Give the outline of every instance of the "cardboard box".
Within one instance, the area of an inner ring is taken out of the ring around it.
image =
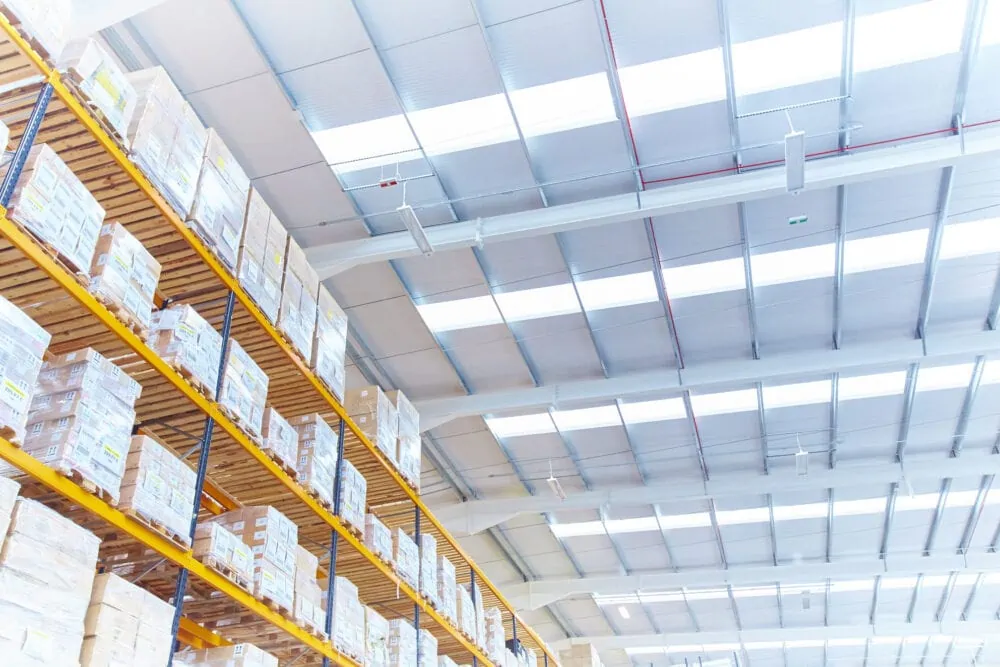
[[[344,400],[346,377],[345,367],[348,326],[348,319],[346,314],[337,303],[324,285],[320,283],[318,292],[317,321],[311,359],[311,367],[332,393],[340,400]]]
[[[251,547],[256,559],[263,558],[275,564],[279,570],[286,573],[290,579],[294,577],[296,560],[298,549],[298,528],[294,523],[273,507],[267,506],[247,506],[218,516],[214,519],[238,536],[247,545]]]
[[[241,285],[271,322],[276,324],[280,303],[288,235],[285,228],[256,189],[251,188],[246,213],[244,234],[239,254],[237,276]]]
[[[438,667],[438,653],[437,655],[438,643],[436,637],[425,629],[420,629],[418,637],[419,645],[419,651],[418,653],[419,659],[417,663],[418,667]]]
[[[490,607],[485,610],[485,626],[486,630],[484,646],[483,647],[487,656],[493,661],[502,664],[504,656],[505,646],[505,630],[503,624],[502,614],[498,608],[494,607]]]
[[[305,360],[311,359],[316,324],[319,281],[318,275],[309,263],[304,252],[294,239],[289,237],[287,242],[281,300],[277,324],[278,328],[291,342],[293,346]]]
[[[335,580],[335,607],[333,617],[333,639],[334,645],[339,651],[355,658],[360,659],[364,657],[365,643],[365,616],[364,607],[358,599],[358,589],[349,579],[337,576]]]
[[[0,296],[0,435],[17,444],[23,443],[28,416],[43,358],[50,341],[50,335],[22,311]]]
[[[369,386],[347,391],[344,402],[346,411],[358,427],[365,435],[398,468],[396,447],[397,431],[397,415],[395,407],[379,386]]]
[[[251,589],[254,576],[254,555],[252,549],[239,537],[220,523],[215,521],[202,521],[197,525],[192,554],[200,561],[205,563],[214,562],[217,569],[231,569],[246,588]]]
[[[418,590],[420,565],[420,558],[418,546],[402,529],[397,528],[393,533],[393,558],[398,576],[415,590]]]
[[[24,32],[32,38],[41,49],[41,55],[46,56],[52,61],[57,61],[69,38],[70,18],[73,4],[71,0],[3,0],[7,15],[14,17],[13,23],[19,24]]]
[[[560,652],[559,659],[563,667],[603,667],[603,664],[595,647],[591,644],[587,643],[581,644],[573,644],[571,647]]]
[[[126,76],[137,92],[136,110],[129,125],[127,137],[132,159],[159,190],[180,216],[185,217],[192,207],[209,133],[162,67],[154,67],[130,73]]]
[[[324,610],[326,591],[319,586],[317,579],[319,564],[318,558],[300,545],[297,550],[296,569],[294,583],[295,605],[294,612],[295,620],[300,624],[325,634],[325,624],[326,616]]]
[[[365,618],[365,632],[364,651],[366,667],[388,667],[389,661],[389,622],[374,610],[366,606],[364,610]]]
[[[395,460],[402,476],[415,488],[419,491],[420,485],[421,459],[421,448],[419,414],[415,407],[401,391],[395,390],[386,393],[388,401],[394,406],[397,416],[397,438]]]
[[[195,651],[185,651],[175,654],[174,664],[189,667],[278,667],[279,663],[278,659],[251,644],[244,643],[230,646],[206,649]]]
[[[469,591],[464,585],[457,588],[456,607],[458,626],[463,633],[470,637],[477,638],[477,623],[476,610]]]
[[[403,619],[394,619],[389,621],[389,667],[414,667],[417,663],[416,657],[417,649],[417,633],[411,621]]]
[[[250,188],[250,182],[244,171],[215,130],[209,129],[193,204],[187,222],[227,266],[235,272],[244,229],[245,216]]]
[[[161,524],[184,544],[190,546],[190,523],[195,504],[196,473],[172,452],[149,436],[132,436],[126,463],[126,468],[121,487],[120,510],[137,514],[149,521]]]
[[[11,518],[20,488],[20,484],[14,480],[0,477],[0,545],[5,537],[10,524]]]
[[[333,506],[334,481],[336,472],[339,438],[337,433],[330,428],[319,414],[311,414],[291,419],[290,423],[297,433],[299,446],[297,463],[298,481],[318,498],[329,506]]]
[[[91,103],[98,113],[123,142],[127,136],[129,124],[135,111],[138,95],[117,62],[104,50],[96,40],[88,38],[74,41],[67,45],[59,57],[58,69],[67,72],[68,76]]]
[[[141,392],[141,386],[111,362],[91,348],[55,357],[43,365],[29,415],[24,450],[48,465],[67,474],[76,473],[118,501],[135,418],[134,405]]]
[[[105,211],[82,183],[48,144],[39,144],[32,148],[16,186],[9,206],[10,218],[21,224],[56,250],[71,270],[84,273],[89,271],[105,215]]]
[[[341,464],[340,511],[340,515],[344,522],[363,533],[366,526],[365,521],[367,481],[346,457]]]
[[[368,549],[390,564],[394,564],[394,552],[393,535],[392,531],[373,514],[368,513],[365,517],[364,543]]]
[[[238,343],[235,338],[230,338],[227,348],[226,361],[220,403],[236,416],[238,424],[254,438],[260,440],[269,381],[268,377]]]
[[[436,538],[432,534],[422,533],[419,540],[420,561],[419,568],[419,592],[435,606],[440,606],[438,601],[437,574],[438,563]]]
[[[17,498],[6,539],[0,552],[0,655],[15,656],[28,666],[77,665],[84,637],[84,621],[90,601],[100,541],[92,534],[40,503],[23,498]]]
[[[173,648],[173,640],[171,631],[174,607],[146,591],[113,574],[100,574],[95,578],[93,592],[85,620],[85,634],[81,659],[82,667],[103,667],[107,665],[153,665],[164,664],[168,661]]]
[[[93,261],[90,268],[90,281],[87,289],[113,310],[117,310],[126,321],[133,321],[148,331],[150,326],[156,290],[161,270],[161,266],[137,239],[117,222],[104,223],[100,232]]]
[[[421,458],[421,441],[419,437],[406,437],[397,439],[397,454],[398,468],[401,475],[406,480],[419,492],[420,488]]]
[[[298,433],[272,406],[265,409],[261,433],[263,442],[262,449],[270,454],[288,468],[295,469],[297,463],[298,445]]]
[[[454,662],[450,657],[446,656],[439,656],[437,666],[440,667],[458,667],[457,663]]]
[[[439,556],[437,568],[437,601],[440,613],[455,625],[458,625],[457,600],[457,584],[455,567],[446,556]]]
[[[475,638],[477,645],[485,649],[486,631],[485,610],[482,596],[478,583],[471,582],[463,586],[469,596],[473,612],[473,619],[475,631],[471,635]]]
[[[149,345],[160,357],[202,388],[203,393],[211,397],[215,396],[222,353],[222,339],[218,332],[189,305],[177,304],[153,314]]]

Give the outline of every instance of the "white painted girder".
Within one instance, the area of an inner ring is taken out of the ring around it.
[[[742,472],[716,474],[708,481],[679,481],[569,494],[564,501],[552,494],[511,498],[492,498],[436,507],[433,513],[453,533],[459,535],[473,535],[523,514],[552,512],[564,510],[595,509],[605,506],[630,507],[678,502],[717,500],[722,498],[832,489],[910,482],[1000,474],[1000,455],[984,458],[969,457],[929,460],[908,460],[905,465],[885,462],[845,463],[833,469],[813,469],[808,476],[797,476],[793,470],[777,470],[767,475]]]
[[[739,586],[811,584],[831,580],[863,579],[880,575],[893,576],[913,576],[932,573],[949,574],[953,572],[973,574],[995,572],[1000,568],[1000,553],[973,553],[962,555],[898,555],[889,553],[884,560],[876,557],[788,564],[760,566],[734,566],[727,569],[710,568],[625,575],[593,576],[579,578],[543,579],[505,587],[505,595],[521,611],[536,610],[565,598],[594,595],[626,595],[641,591],[679,590],[683,588],[717,588],[729,586]]]
[[[626,399],[640,395],[653,393],[709,390],[740,384],[788,379],[800,380],[826,376],[835,372],[847,373],[874,366],[904,368],[908,363],[957,360],[967,361],[976,355],[1000,351],[1000,331],[984,331],[975,333],[932,336],[924,340],[889,341],[849,346],[837,349],[770,355],[765,359],[734,360],[690,365],[683,369],[666,369],[603,379],[587,380],[421,401],[417,403],[423,429],[428,430],[455,418],[539,407],[560,407],[579,401]]]
[[[623,222],[784,195],[786,191],[784,167],[778,167],[654,189],[637,194],[618,195],[540,209],[434,226],[426,230],[429,241],[437,251],[465,248],[483,244]],[[990,128],[967,132],[962,136],[950,136],[814,161],[806,164],[806,190],[817,190],[852,183],[931,170],[960,164],[969,158],[1000,152],[1000,129]],[[326,278],[358,265],[422,254],[409,232],[397,232],[359,240],[316,246],[306,252],[321,278]]]
[[[585,636],[562,640],[550,645],[557,650],[563,650],[574,644],[591,644],[599,651],[620,650],[639,647],[692,647],[691,653],[700,652],[695,648],[701,645],[751,644],[757,642],[792,642],[804,640],[875,639],[881,637],[903,637],[912,636],[928,638],[939,635],[978,639],[990,639],[1000,634],[1000,621],[948,621],[933,623],[877,622],[870,625],[858,625],[795,627],[727,631],[599,636]]]

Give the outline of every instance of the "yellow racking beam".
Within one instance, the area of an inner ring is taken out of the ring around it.
[[[478,578],[496,597],[512,617],[518,620],[519,630],[531,637],[553,662],[556,657],[531,627],[523,622],[512,605],[461,547],[456,540],[433,515],[414,490],[382,453],[361,431],[347,413],[343,406],[284,339],[231,274],[183,221],[152,184],[130,160],[89,111],[62,81],[58,72],[50,67],[22,36],[6,17],[0,14],[0,27],[12,41],[33,63],[53,87],[54,94],[86,128],[130,178],[156,206],[164,217],[185,240],[200,259],[236,297],[239,302],[273,340],[300,374],[308,380],[331,408],[384,468],[405,494],[475,572]],[[271,465],[267,466],[272,473],[280,470],[270,459],[263,456]],[[466,643],[460,632],[454,631],[452,635]],[[378,560],[366,553],[373,562]]]
[[[227,578],[208,568],[194,557],[189,549],[185,549],[146,526],[132,519],[17,447],[5,439],[0,438],[0,457],[55,492],[105,521],[110,525],[128,534],[163,557],[178,565],[260,617],[312,649],[328,657],[339,667],[358,667],[358,663],[335,650],[330,644],[319,639],[299,627],[292,621],[273,611]]]
[[[194,649],[200,649],[227,646],[233,645],[227,640],[216,632],[209,630],[185,617],[181,616],[177,640]]]

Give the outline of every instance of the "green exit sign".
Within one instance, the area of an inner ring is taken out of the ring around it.
[[[806,216],[798,216],[796,217],[790,217],[788,220],[788,224],[790,225],[805,224],[809,218]]]

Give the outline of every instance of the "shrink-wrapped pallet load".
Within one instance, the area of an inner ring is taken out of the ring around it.
[[[245,215],[250,188],[250,180],[216,131],[209,128],[203,156],[193,205],[187,217],[187,224],[195,230],[205,243],[227,267],[236,272],[240,247],[244,232]]]
[[[172,623],[175,607],[139,587],[113,574],[99,574],[95,580],[90,604],[85,621],[85,635],[81,657],[81,667],[106,667],[116,665],[165,665],[173,649]]]
[[[123,144],[126,140],[129,126],[137,105],[138,95],[124,72],[110,55],[95,39],[88,38],[72,41],[60,54],[58,68],[65,73],[65,77],[72,81],[90,103],[91,108],[106,124],[111,131]]]
[[[299,483],[328,508],[333,506],[334,483],[338,458],[338,450],[339,436],[319,414],[310,414],[291,419],[290,423],[298,435],[298,457],[296,466]]]
[[[351,390],[346,393],[344,406],[349,415],[362,432],[393,464],[397,465],[396,445],[397,427],[397,416],[396,409],[386,394],[377,386],[370,386]]]
[[[239,344],[235,338],[230,338],[227,348],[222,390],[219,401],[222,406],[250,436],[259,442],[262,438],[261,433],[269,382],[269,378]]]
[[[0,347],[0,436],[16,444],[23,444],[28,417],[44,355],[50,342],[50,335],[21,310],[0,295],[0,340],[4,342]]]
[[[308,261],[303,250],[290,236],[287,242],[281,300],[277,323],[278,328],[288,339],[305,361],[311,359],[316,324],[319,277]]]
[[[196,472],[178,457],[150,436],[132,436],[126,463],[126,468],[122,482],[119,509],[129,514],[138,516],[147,523],[158,524],[178,542],[187,546],[191,546],[190,533],[191,514],[195,506]]]
[[[240,284],[272,324],[277,322],[285,264],[285,256],[288,239],[287,231],[256,189],[251,188],[246,213],[245,227],[238,260],[237,276]]]
[[[107,222],[102,227],[91,266],[88,290],[144,338],[148,336],[161,266],[137,239],[118,222]]]
[[[219,376],[219,368],[222,350],[222,339],[219,333],[189,305],[176,304],[155,313],[152,319],[150,346],[165,361],[177,370],[205,395],[214,398]]]
[[[348,322],[347,315],[337,303],[324,285],[320,282],[317,303],[317,320],[311,359],[311,367],[327,387],[340,401],[344,401],[346,378],[346,353]]]

